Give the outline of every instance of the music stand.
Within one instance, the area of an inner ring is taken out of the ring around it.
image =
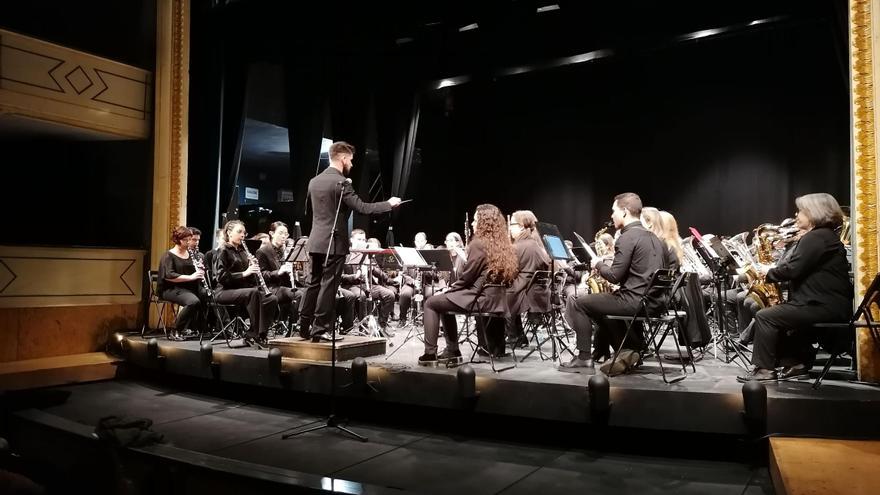
[[[713,284],[716,289],[716,305],[717,333],[713,337],[712,342],[717,360],[717,349],[721,346],[725,364],[734,363],[748,371],[751,362],[744,354],[750,350],[728,334],[726,328],[724,310],[728,277],[736,274],[736,261],[717,236],[708,242],[694,227],[689,228],[693,236],[692,245],[713,273]],[[732,350],[735,356],[729,355]]]
[[[397,259],[401,267],[401,274],[410,268],[418,269],[419,273],[417,276],[422,277],[425,271],[433,270],[433,266],[422,255],[428,250],[419,250],[415,248],[411,248],[398,246],[393,248]],[[386,356],[386,360],[393,356],[396,352],[410,341],[415,338],[423,339],[417,329],[416,322],[423,313],[423,311],[418,311],[400,328],[409,327],[408,331],[400,345],[392,352]],[[413,294],[413,302],[416,302],[417,294]],[[403,284],[403,278],[401,275],[401,284]]]
[[[551,261],[549,284],[550,292],[550,307],[551,311],[550,326],[547,339],[536,343],[538,350],[549,339],[551,343],[551,360],[561,359],[561,352],[557,352],[557,343],[565,351],[574,354],[567,346],[562,336],[558,334],[556,315],[556,311],[553,307],[553,300],[562,300],[556,289],[555,278],[555,261],[571,261],[571,255],[565,245],[557,226],[546,222],[538,222],[536,227]]]

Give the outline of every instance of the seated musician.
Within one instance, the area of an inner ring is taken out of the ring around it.
[[[675,240],[678,236],[676,231],[674,238],[669,239],[667,234],[668,230],[664,224],[662,214],[657,208],[651,207],[643,207],[640,219],[645,228],[655,234],[664,244],[664,249],[665,267],[674,269],[677,273],[679,271],[681,259],[680,252],[680,241],[677,246],[677,251]]]
[[[216,278],[216,274],[213,272],[214,260],[216,256],[222,248],[225,243],[224,231],[223,227],[215,230],[214,247],[204,253],[205,266],[208,271],[210,271],[209,278],[213,286],[213,284]]]
[[[262,245],[255,254],[267,285],[277,298],[280,309],[278,319],[285,322],[291,319],[298,320],[298,307],[304,290],[294,289],[292,279],[292,263],[282,263],[285,256],[293,251],[293,243],[288,241],[289,237],[288,228],[284,222],[276,221],[271,224],[269,232],[270,242]]]
[[[426,234],[423,232],[418,232],[414,238],[414,245],[416,249],[434,249],[434,246],[427,242]]]
[[[368,293],[378,307],[378,322],[384,334],[392,335],[387,328],[390,317],[393,311],[396,293],[390,286],[389,277],[377,266],[373,265],[370,273],[370,258],[362,253],[350,253],[349,257],[344,268],[341,283],[342,288],[351,292],[359,303],[359,315],[361,319],[367,316],[365,305]],[[365,240],[365,232],[360,229],[353,229],[350,239],[351,243],[351,249],[382,249],[378,239],[372,238]]]
[[[451,232],[447,234],[444,242],[446,249],[450,250],[453,261],[453,272],[448,275],[447,285],[453,284],[457,279],[464,267],[466,260],[464,254],[464,245],[461,236],[456,232]]]
[[[157,285],[158,293],[160,298],[180,305],[180,310],[176,317],[175,326],[172,337],[179,338],[189,331],[201,331],[204,324],[204,305],[207,295],[202,284],[205,278],[204,270],[197,269],[190,256],[189,246],[192,238],[192,232],[188,227],[180,226],[172,230],[171,239],[174,246],[160,256]]]
[[[542,245],[537,229],[537,219],[533,212],[526,210],[521,210],[513,213],[510,218],[509,230],[517,256],[518,264],[518,274],[511,288],[508,292],[508,307],[510,314],[506,322],[505,332],[508,344],[515,346],[524,346],[528,344],[528,339],[524,334],[521,313],[527,312],[542,313],[550,311],[550,296],[546,286],[532,285],[532,279],[536,271],[549,271],[551,266],[549,256]]]
[[[250,325],[244,342],[259,347],[265,345],[268,332],[273,320],[277,306],[277,299],[274,294],[266,295],[259,286],[258,277],[260,268],[256,258],[248,256],[243,245],[246,234],[243,222],[236,220],[228,221],[224,228],[225,243],[214,260],[217,280],[215,299],[219,304],[230,305],[245,305],[250,319]]]
[[[516,277],[517,269],[516,255],[507,230],[505,218],[495,205],[484,204],[477,207],[473,220],[474,234],[467,247],[467,260],[458,280],[446,292],[432,296],[425,302],[424,321],[425,353],[419,357],[419,364],[429,365],[439,361],[460,361],[461,355],[458,346],[458,334],[455,313],[462,313],[471,308],[483,312],[506,313],[506,291],[496,290],[484,291],[480,298],[476,299],[483,285],[488,283],[510,285]],[[443,321],[446,348],[438,356],[437,349],[441,317]]]
[[[765,281],[773,283],[789,282],[789,298],[786,302],[762,309],[755,316],[754,332],[753,371],[737,378],[741,381],[768,381],[806,377],[815,359],[814,344],[817,333],[809,325],[821,322],[846,322],[852,311],[853,287],[849,280],[849,269],[845,248],[834,229],[841,225],[844,214],[834,197],[826,193],[814,193],[796,198],[797,213],[796,220],[797,227],[806,232],[792,247],[788,256],[780,260],[776,267],[766,271]]]
[[[615,255],[611,266],[606,265],[601,258],[591,260],[591,266],[605,279],[620,286],[618,290],[612,293],[585,294],[568,303],[566,310],[567,321],[572,324],[577,336],[578,355],[560,367],[561,372],[594,367],[591,353],[593,320],[615,348],[619,347],[626,332],[626,322],[605,319],[605,315],[633,315],[638,311],[640,302],[655,271],[663,268],[666,251],[665,245],[656,235],[645,229],[640,220],[642,204],[639,196],[630,192],[617,195],[613,201],[611,218],[620,235],[615,244]],[[645,345],[640,331],[632,331],[626,338],[626,346],[614,362],[615,368],[602,371],[609,374],[618,374],[636,365],[639,359],[639,352]],[[597,348],[597,353],[606,352]]]

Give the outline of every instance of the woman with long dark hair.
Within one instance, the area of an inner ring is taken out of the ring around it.
[[[509,236],[507,222],[498,208],[490,204],[482,204],[477,207],[472,222],[474,234],[468,245],[466,263],[458,279],[447,292],[430,297],[425,304],[424,318],[425,336],[425,354],[419,358],[419,364],[429,365],[439,361],[461,361],[461,354],[458,348],[458,335],[455,313],[462,313],[472,308],[481,312],[506,313],[506,290],[481,290],[485,284],[501,284],[508,287],[515,278],[518,270],[516,254]],[[446,348],[441,354],[437,355],[437,344],[441,317],[443,321]]]

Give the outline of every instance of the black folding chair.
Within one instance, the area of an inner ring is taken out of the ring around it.
[[[489,341],[488,339],[487,328],[491,319],[504,319],[507,315],[507,311],[499,312],[488,312],[480,310],[477,306],[481,296],[487,294],[498,291],[495,296],[503,300],[506,307],[506,285],[487,283],[481,286],[476,296],[465,312],[455,313],[456,314],[461,314],[465,316],[465,331],[462,333],[466,336],[470,335],[470,320],[473,316],[475,323],[476,331],[481,332],[482,340],[488,346]],[[493,352],[482,345],[474,342],[466,337],[465,341],[471,344],[473,351],[469,361],[472,363],[479,363],[485,361],[475,361],[475,357],[481,348],[488,355],[492,370],[497,373],[516,367],[517,363],[514,346],[510,346],[513,360],[513,364],[509,366],[501,368],[496,368],[495,363],[495,357]],[[502,339],[502,346],[506,347],[505,339]],[[477,317],[483,320],[480,322],[476,321]]]
[[[659,364],[664,382],[668,384],[675,383],[684,379],[688,375],[686,362],[678,340],[683,339],[682,320],[687,313],[669,307],[671,297],[682,285],[686,274],[677,275],[673,269],[658,269],[653,274],[646,290],[640,300],[635,315],[607,315],[606,319],[625,321],[627,325],[625,334],[619,346],[615,351],[610,367],[613,368],[620,352],[624,347],[635,323],[641,323],[646,345],[653,344],[653,352]],[[667,336],[671,333],[675,333],[674,340],[682,368],[682,375],[669,380],[663,365],[660,349]],[[689,361],[693,364],[693,358],[690,347],[686,345]],[[646,350],[642,349],[640,355]],[[654,308],[653,313],[650,308]]]
[[[567,352],[574,357],[574,353],[569,347],[564,336],[559,334],[558,324],[564,324],[562,318],[557,319],[557,315],[560,310],[561,302],[554,301],[551,283],[551,273],[548,269],[534,272],[526,290],[526,294],[534,287],[541,287],[547,293],[549,311],[543,312],[529,312],[526,317],[524,327],[524,332],[528,340],[534,340],[536,346],[520,359],[520,363],[537,351],[542,361],[549,359],[554,360],[561,357],[563,352]],[[549,358],[544,353],[542,347],[548,341],[552,344],[551,354]],[[538,333],[541,328],[546,329],[546,336],[542,339]]]
[[[821,347],[830,354],[821,372],[814,382],[811,388],[818,389],[835,361],[844,353],[850,353],[855,360],[853,349],[855,344],[855,335],[858,328],[867,328],[876,346],[880,348],[880,322],[874,320],[874,312],[880,312],[880,274],[876,274],[868,288],[861,302],[848,322],[836,323],[818,323],[811,326],[819,331],[818,340]]]
[[[179,311],[179,306],[173,302],[162,299],[158,293],[158,272],[153,270],[148,270],[146,274],[149,290],[148,306],[141,332],[141,339],[146,338],[148,327],[150,331],[162,331],[167,340],[169,334],[165,319],[166,310],[170,308],[176,318]],[[151,328],[149,325],[150,310],[154,310],[157,318],[157,328]]]

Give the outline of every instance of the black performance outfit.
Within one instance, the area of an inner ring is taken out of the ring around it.
[[[291,273],[279,273],[281,266],[281,260],[284,253],[284,247],[277,248],[270,243],[264,243],[255,253],[263,276],[267,285],[272,291],[277,299],[280,311],[278,320],[285,321],[289,318],[298,319],[298,308],[304,291],[300,289],[292,289]]]
[[[312,225],[308,245],[310,260],[310,272],[309,281],[300,308],[301,335],[305,337],[314,336],[328,332],[333,328],[335,319],[335,300],[346,256],[349,252],[349,237],[347,229],[348,218],[353,210],[363,214],[375,214],[391,211],[392,207],[389,202],[367,203],[362,202],[341,172],[331,166],[310,181],[308,189],[312,213]],[[336,218],[336,211],[341,195],[342,203]],[[324,265],[329,246],[329,258],[325,269]],[[331,233],[334,233],[334,244],[330,246]]]
[[[769,270],[766,277],[767,282],[789,282],[789,301],[760,310],[755,317],[755,341],[752,361],[757,368],[772,370],[779,366],[803,365],[810,368],[816,355],[812,345],[815,341],[816,332],[809,328],[811,324],[821,322],[846,322],[852,314],[853,287],[849,280],[849,268],[844,247],[835,231],[826,227],[819,227],[807,232],[775,267]]]
[[[619,285],[620,289],[612,293],[585,294],[567,302],[566,315],[577,335],[577,349],[582,352],[590,352],[592,341],[592,324],[595,319],[600,331],[597,341],[595,358],[608,355],[608,345],[619,346],[626,332],[626,323],[618,320],[613,321],[605,319],[604,315],[633,315],[639,310],[639,301],[644,294],[655,271],[664,267],[667,246],[655,235],[646,229],[638,222],[633,222],[621,228],[621,234],[615,244],[615,255],[611,267],[602,262],[596,266],[600,275],[611,283]],[[645,345],[641,332],[632,332],[627,341],[627,348],[640,351]]]
[[[274,294],[265,295],[258,285],[256,273],[246,277],[241,274],[249,267],[249,261],[246,253],[241,245],[237,246],[227,242],[214,258],[217,281],[215,293],[215,299],[218,304],[231,305],[246,305],[250,320],[250,326],[247,336],[253,339],[264,339],[274,318],[277,305],[277,299]]]
[[[518,338],[524,340],[521,312],[539,313],[551,311],[549,286],[532,285],[532,279],[536,271],[550,271],[550,260],[539,240],[525,233],[515,240],[514,245],[518,260],[518,275],[508,292],[508,303],[510,315],[507,319],[505,332],[508,340],[515,342]]]
[[[358,302],[358,317],[363,318],[367,316],[367,310],[366,306],[367,296],[366,273],[369,269],[369,260],[364,258],[363,253],[352,253],[347,258],[343,271],[341,283],[342,287],[354,294]],[[371,273],[370,288],[369,295],[378,307],[378,322],[381,327],[385,328],[392,313],[396,294],[393,288],[389,286],[388,276],[379,268],[373,265]]]
[[[201,331],[204,324],[204,308],[207,295],[198,280],[183,282],[172,282],[168,280],[195,273],[196,269],[190,257],[182,258],[168,250],[160,257],[157,287],[160,298],[180,305],[180,310],[176,318],[175,327],[178,333],[188,329],[195,331]]]
[[[457,281],[444,293],[435,295],[426,300],[424,312],[425,344],[425,355],[436,355],[441,316],[442,317],[447,351],[458,351],[458,339],[457,324],[454,313],[463,313],[473,304],[482,286],[492,281],[487,280],[488,258],[484,243],[479,239],[474,238],[469,244],[467,250],[467,261]],[[506,293],[505,289],[484,291],[474,307],[476,311],[503,314],[507,311]]]

